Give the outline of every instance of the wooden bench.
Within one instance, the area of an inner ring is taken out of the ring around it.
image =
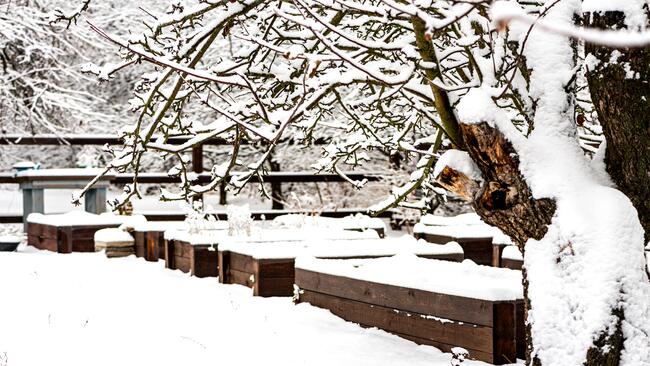
[[[475,275],[470,263],[454,263],[421,259],[407,261],[398,257],[366,260],[328,260],[300,257],[297,261],[295,271],[295,283],[299,287],[297,301],[330,310],[333,314],[366,327],[376,327],[421,344],[432,345],[448,353],[454,347],[462,347],[468,350],[470,358],[496,364],[514,363],[517,357],[524,358],[525,348],[521,272],[478,265]]]
[[[459,243],[463,249],[465,258],[472,260],[478,264],[487,265],[493,265],[499,261],[493,252],[493,237],[500,234],[499,230],[484,223],[480,219],[477,214],[464,214],[454,217],[444,217],[429,215],[422,217],[420,222],[414,226],[413,234],[416,238],[423,239],[432,243],[443,244],[452,241]]]
[[[436,245],[401,238],[383,239],[359,239],[335,240],[258,243],[220,243],[218,252],[219,278],[220,283],[244,285],[253,288],[253,296],[292,296],[295,279],[294,265],[296,256],[306,255],[324,258],[350,259],[355,258],[378,258],[394,255],[398,253],[409,252],[423,258],[446,260],[459,262],[463,260],[462,250],[458,244]]]
[[[27,217],[27,226],[28,244],[40,249],[61,253],[82,252],[95,252],[94,234],[97,230],[108,228],[118,228],[128,217],[107,214],[97,215],[79,211],[64,214],[48,215],[34,213]]]
[[[16,173],[16,179],[22,191],[23,199],[23,222],[26,227],[26,218],[32,213],[44,213],[44,189],[80,189],[85,187],[94,177],[103,171],[99,169],[37,169],[35,170],[27,170]],[[106,174],[90,189],[84,194],[84,205],[87,212],[98,214],[106,211],[106,190],[114,176],[113,174]]]

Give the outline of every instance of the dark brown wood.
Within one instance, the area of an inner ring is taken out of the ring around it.
[[[192,162],[193,172],[198,173],[204,172],[203,171],[203,146],[201,145],[197,145],[192,148]]]
[[[456,242],[462,247],[464,254],[464,259],[469,259],[478,264],[485,265],[492,265],[493,261],[493,250],[492,237],[478,238],[473,238],[455,237],[443,235],[437,235],[425,233],[414,233],[414,236],[419,239],[423,239],[429,242],[437,244],[445,244],[452,241]]]
[[[294,258],[275,258],[271,259],[257,258],[235,252],[227,251],[219,251],[218,257],[219,269],[219,281],[223,283],[249,285],[253,287],[255,296],[289,296],[293,295],[293,285],[295,281],[295,262]],[[417,255],[423,258],[454,261],[463,261],[463,254],[453,254]],[[356,256],[354,257],[347,257],[329,258],[332,259],[362,259],[379,258],[383,256]],[[237,280],[230,276],[236,271]],[[254,282],[249,279],[254,277]]]
[[[501,244],[493,244],[492,253],[492,261],[491,265],[494,267],[502,267],[502,254],[505,247],[505,245]]]
[[[217,245],[193,245],[187,242],[178,240],[165,240],[165,258],[166,268],[173,269],[177,269],[197,277],[215,277],[219,276],[218,258]]]
[[[328,294],[366,303],[422,314],[434,314],[439,317],[491,327],[493,324],[492,301],[433,293],[422,290],[406,288],[323,274],[296,268],[295,275],[295,283],[302,289]]]
[[[522,270],[523,265],[523,261],[514,259],[502,258],[501,263],[502,268],[507,268],[517,270]]]
[[[526,342],[527,340],[525,318],[525,304],[523,300],[517,300],[516,303],[516,334],[517,356],[520,359],[526,359]]]
[[[336,315],[350,321],[371,327],[375,327],[400,334],[413,336],[423,339],[460,347],[475,351],[481,351],[489,354],[493,352],[492,332],[493,328],[482,326],[478,326],[467,323],[449,321],[429,315],[402,311],[373,304],[372,306],[366,303],[306,290],[302,290],[298,301],[310,303],[315,306],[327,309]]]
[[[165,254],[164,231],[139,231],[135,230],[133,234],[135,239],[135,251],[136,257],[143,258],[148,261],[157,261],[165,258]]]
[[[516,361],[518,348],[517,343],[518,329],[523,329],[523,320],[517,317],[517,303],[513,301],[483,301],[484,305],[477,310],[464,298],[383,284],[375,283],[368,287],[367,282],[349,278],[296,269],[296,283],[300,288],[299,302],[305,302],[324,308],[345,319],[366,326],[379,328],[422,344],[432,345],[448,351],[455,346],[462,347],[468,350],[472,358],[496,364],[504,364]],[[450,309],[457,309],[452,318],[445,315],[450,313]],[[442,305],[452,303],[452,307]],[[479,319],[479,324],[473,321]]]
[[[95,232],[101,229],[108,228],[116,228],[120,224],[84,225],[76,225],[58,226],[36,223],[27,223],[28,244],[40,249],[52,251],[60,253],[85,252],[95,252],[94,237]]]

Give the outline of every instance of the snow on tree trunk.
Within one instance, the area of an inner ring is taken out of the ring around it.
[[[457,108],[464,140],[471,156],[482,172],[485,183],[474,195],[474,205],[480,215],[489,223],[497,226],[523,245],[528,327],[529,331],[528,362],[534,365],[650,365],[649,309],[650,290],[643,257],[644,233],[635,210],[628,198],[610,185],[583,154],[577,141],[574,119],[574,98],[572,83],[575,67],[574,46],[568,38],[532,30],[524,53],[531,71],[530,90],[535,100],[534,129],[526,139],[516,130],[507,116],[493,101],[490,88],[473,89],[463,98]],[[580,6],[580,1],[554,2],[545,19],[562,24],[571,23]],[[446,176],[440,175],[437,180],[444,183]]]

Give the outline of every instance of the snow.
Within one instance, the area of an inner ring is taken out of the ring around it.
[[[17,236],[11,235],[0,235],[0,243],[17,243],[21,242],[21,238]]]
[[[512,245],[509,245],[504,247],[502,254],[502,258],[505,259],[516,260],[523,261],[523,257],[520,251],[516,246]]]
[[[22,177],[32,177],[55,176],[80,176],[80,179],[84,179],[87,177],[94,177],[104,172],[104,169],[88,168],[66,168],[62,169],[33,169],[21,171],[17,172],[17,176]],[[107,174],[104,179],[109,179],[113,174]]]
[[[601,334],[611,334],[616,328],[616,318],[612,316],[612,309],[621,308],[626,316],[622,326],[625,339],[621,365],[650,365],[650,284],[644,270],[643,245],[643,231],[636,211],[626,196],[611,187],[611,183],[584,155],[577,141],[573,100],[566,87],[575,73],[572,42],[566,36],[578,34],[569,29],[544,25],[572,25],[574,15],[581,10],[581,2],[577,0],[556,1],[550,0],[545,3],[550,8],[543,20],[539,21],[530,33],[524,52],[530,73],[530,96],[536,103],[533,132],[526,138],[515,130],[508,116],[490,99],[494,92],[488,85],[471,91],[459,103],[459,116],[463,122],[473,123],[486,122],[498,128],[514,146],[518,154],[521,172],[532,191],[533,199],[550,198],[556,201],[557,209],[546,234],[540,241],[531,239],[525,244],[524,265],[527,270],[531,308],[528,318],[532,335],[532,354],[545,365],[578,365],[584,363],[587,351]],[[522,19],[513,1],[506,5],[502,2],[493,9],[493,19],[499,22],[514,18]],[[620,38],[623,34],[602,33],[602,43],[613,37]]]
[[[83,211],[72,211],[61,214],[48,214],[32,213],[28,215],[26,222],[43,224],[55,226],[91,225],[114,225],[118,226],[130,220],[130,216],[125,216],[115,215],[111,213],[94,214]]]
[[[108,228],[104,229],[101,229],[95,232],[94,237],[95,242],[105,243],[124,242],[129,242],[133,243],[134,241],[133,237],[127,232],[121,229],[117,228]]]
[[[169,230],[164,232],[165,239],[184,241],[194,245],[211,244],[219,244],[233,242],[245,242],[249,243],[256,242],[302,241],[317,239],[334,239],[338,240],[353,239],[378,239],[378,234],[373,230],[367,230],[359,232],[355,231],[324,229],[272,229],[262,228],[260,225],[252,227],[250,235],[241,234],[235,235],[228,235],[228,230],[202,230],[196,233],[185,230]]]
[[[499,229],[490,226],[486,224],[480,225],[464,225],[442,226],[432,226],[424,225],[421,223],[417,223],[413,229],[414,233],[435,235],[446,236],[454,238],[492,238],[496,235],[500,235],[501,233]]]
[[[330,259],[317,259],[313,257],[298,257],[295,264],[296,268],[366,281],[464,297],[496,301],[516,300],[523,298],[522,276],[521,271],[478,265],[468,259],[460,263],[420,258],[411,254],[401,254],[392,257],[373,259],[348,259],[344,260]]]
[[[342,230],[365,229],[386,230],[386,224],[380,219],[361,214],[352,215],[342,218],[335,218],[319,216],[313,216],[293,214],[279,216],[272,220],[272,227],[281,228],[301,228],[306,227],[342,229]]]
[[[173,229],[178,230],[182,230],[187,229],[187,224],[183,221],[145,221],[133,225],[133,230],[140,232],[162,232]],[[227,223],[222,221],[223,225],[219,229],[223,230],[227,230]]]
[[[299,241],[257,242],[239,242],[226,240],[219,244],[219,251],[230,251],[250,256],[257,259],[286,258],[295,258],[299,256],[311,256],[321,258],[335,258],[374,256],[391,256],[403,253],[426,255],[463,253],[462,249],[458,243],[453,242],[443,245],[432,244],[423,240],[419,240],[407,235],[401,237],[386,239],[346,239],[338,240],[334,239],[324,240],[317,238],[311,240]]]
[[[467,213],[454,216],[440,216],[429,214],[425,215],[421,217],[420,221],[423,225],[432,226],[443,226],[466,225],[477,225],[484,224],[479,215],[475,213]]]
[[[462,173],[472,180],[479,182],[483,181],[482,173],[476,164],[471,158],[467,152],[459,150],[451,149],[444,152],[440,157],[436,163],[433,172],[433,177],[437,177],[445,167],[448,167]]]
[[[6,354],[10,366],[40,365],[97,366],[126,364],[167,366],[228,364],[343,365],[374,366],[378,365],[449,366],[451,356],[429,346],[421,346],[377,329],[365,329],[308,304],[293,305],[290,298],[254,298],[249,288],[237,285],[223,285],[211,278],[199,279],[180,272],[165,270],[163,262],[151,263],[135,257],[108,259],[101,253],[78,253],[60,255],[23,248],[17,253],[0,253],[0,278],[9,279],[1,281],[0,288],[4,300],[0,317],[0,355]],[[482,362],[466,361],[463,365],[471,366],[488,365]]]

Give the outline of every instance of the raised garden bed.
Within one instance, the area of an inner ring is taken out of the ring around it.
[[[464,252],[465,259],[470,259],[478,264],[487,265],[493,265],[498,262],[499,257],[494,255],[493,241],[493,237],[500,234],[499,230],[484,223],[474,214],[466,214],[453,217],[442,217],[430,215],[424,216],[419,223],[414,226],[414,236],[425,240],[432,243],[443,244],[454,241],[460,244]]]
[[[116,228],[129,219],[129,217],[106,214],[97,215],[85,212],[80,212],[76,211],[63,214],[50,214],[46,215],[37,213],[31,214],[27,217],[27,231],[28,239],[27,243],[39,249],[61,253],[82,252],[95,252],[94,235],[96,231],[105,228]]]
[[[143,222],[133,226],[133,233],[135,240],[135,253],[137,257],[141,257],[148,261],[156,261],[165,259],[165,244],[164,233],[168,230],[182,230],[186,228],[187,224],[181,221],[159,221],[155,222]],[[221,229],[227,229],[227,222],[219,222]]]
[[[254,296],[289,296],[293,294],[295,258],[303,255],[325,258],[350,259],[355,258],[376,258],[390,256],[400,253],[411,253],[420,257],[453,261],[462,261],[463,255],[462,250],[458,244],[452,243],[445,245],[434,245],[422,242],[418,242],[411,237],[410,240],[405,238],[379,239],[339,240],[305,241],[257,243],[220,243],[218,255],[219,267],[219,281],[223,283],[244,285],[252,288]]]
[[[501,260],[501,267],[510,269],[521,270],[523,265],[523,257],[521,253],[517,247],[513,245],[507,246],[503,249]]]
[[[167,268],[180,270],[198,277],[218,277],[218,247],[224,243],[239,243],[243,244],[285,241],[296,242],[312,240],[339,239],[373,239],[378,237],[376,231],[365,231],[361,232],[330,230],[275,229],[256,229],[248,236],[229,236],[227,230],[212,230],[204,231],[199,234],[191,234],[186,231],[178,230],[165,231],[165,259]]]
[[[336,315],[366,327],[376,327],[421,344],[432,345],[448,353],[454,347],[462,347],[468,350],[470,358],[496,364],[514,363],[517,357],[524,358],[525,340],[521,278],[519,271],[475,265],[469,262],[457,263],[427,260],[411,256],[398,256],[390,258],[355,260],[333,260],[299,257],[295,269],[295,282],[299,288],[297,302],[305,302],[329,310]]]
[[[165,232],[164,250],[165,266],[170,269],[177,269],[197,277],[218,277],[217,256],[217,245],[220,239],[227,236],[227,230],[215,230],[207,231],[201,234],[191,234],[183,230],[169,230]]]

